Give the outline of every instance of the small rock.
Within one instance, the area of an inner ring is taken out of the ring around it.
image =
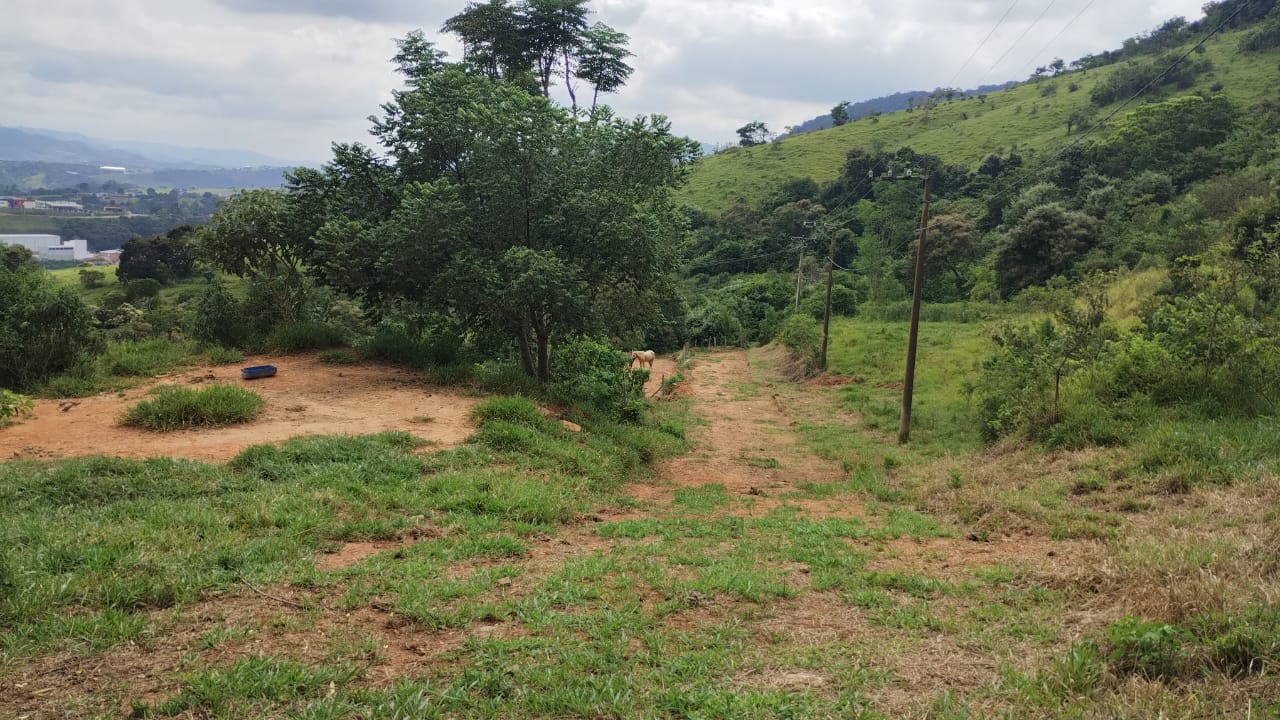
[[[415,523],[422,523],[426,519],[424,515],[414,515],[409,517],[409,520]]]
[[[497,584],[504,587],[511,586],[513,582],[512,578],[508,577],[503,577],[498,580]]]
[[[1056,557],[1057,555],[1056,551],[1052,550],[1049,550],[1047,554],[1048,557]]]
[[[750,487],[747,494],[754,496],[762,496],[764,493],[760,489],[755,487]]]
[[[565,429],[569,431],[574,433],[578,433],[582,432],[581,426],[568,420],[563,420],[563,419],[559,421],[561,426]]]

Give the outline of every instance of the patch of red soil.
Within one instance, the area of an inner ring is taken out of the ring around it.
[[[460,443],[474,430],[469,414],[476,400],[453,390],[428,385],[413,370],[383,365],[334,366],[319,363],[317,354],[247,357],[242,366],[270,364],[280,368],[275,377],[250,381],[241,380],[238,366],[201,367],[170,375],[126,391],[84,398],[65,412],[59,409],[60,401],[37,401],[34,416],[0,431],[0,461],[12,459],[39,459],[100,454],[133,458],[168,456],[215,462],[227,461],[249,445],[280,442],[296,436],[369,434],[392,430],[404,431],[442,447]],[[252,422],[224,428],[155,432],[121,426],[118,418],[131,406],[144,399],[152,388],[163,385],[201,387],[214,383],[238,385],[258,393],[266,400],[264,412]]]
[[[1021,537],[982,542],[950,538],[933,538],[927,539],[901,538],[885,542],[882,548],[888,552],[878,554],[866,564],[868,570],[903,571],[951,581],[973,579],[975,571],[1002,566],[1024,571],[1041,578],[1069,576],[1100,555],[1101,547],[1096,543],[1085,541],[1057,541],[1035,537]]]
[[[857,376],[851,376],[835,374],[826,374],[812,378],[806,382],[807,385],[821,387],[834,387],[843,386],[851,384],[863,384],[864,378]]]

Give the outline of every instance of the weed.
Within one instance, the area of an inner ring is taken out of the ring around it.
[[[266,345],[272,349],[285,352],[293,352],[303,350],[320,350],[342,346],[347,342],[347,334],[343,329],[317,321],[302,321],[297,323],[281,325],[273,329],[266,339]]]
[[[1164,623],[1144,621],[1134,617],[1126,617],[1113,623],[1106,628],[1106,636],[1112,647],[1108,659],[1114,672],[1120,675],[1133,675],[1154,679],[1171,679],[1179,676],[1185,659],[1184,644],[1191,637],[1183,629]]]
[[[322,352],[319,356],[319,362],[332,365],[355,365],[358,361],[357,356],[352,352],[345,350],[329,350]]]
[[[147,340],[110,344],[101,358],[103,368],[109,375],[131,377],[148,377],[158,375],[190,361],[195,353],[194,347],[189,343],[176,343],[161,339]]]
[[[204,353],[206,358],[211,364],[220,365],[235,364],[243,361],[244,357],[243,353],[238,350],[217,345],[207,347]]]
[[[194,427],[217,427],[251,421],[262,409],[264,402],[261,396],[238,386],[226,385],[213,385],[197,390],[169,386],[157,388],[152,392],[152,399],[142,401],[126,411],[121,420],[122,424],[163,431]]]

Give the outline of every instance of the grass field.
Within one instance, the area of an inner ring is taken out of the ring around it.
[[[7,234],[54,234],[58,233],[58,227],[54,218],[47,215],[36,215],[0,213],[0,233]]]
[[[929,111],[899,112],[883,115],[874,121],[867,117],[840,127],[795,136],[779,142],[751,148],[737,148],[704,158],[678,196],[678,201],[715,214],[737,202],[758,203],[786,180],[809,177],[823,184],[837,178],[850,149],[882,147],[889,151],[905,146],[941,157],[946,162],[974,168],[986,155],[1016,147],[1021,155],[1034,161],[1076,139],[1077,134],[1068,135],[1065,122],[1074,110],[1083,110],[1098,118],[1106,117],[1118,104],[1101,108],[1090,105],[1089,93],[1096,84],[1116,70],[1117,65],[1069,74],[992,93],[983,101],[971,98],[945,103]],[[1214,70],[1183,93],[1206,90],[1220,82],[1225,93],[1242,109],[1273,96],[1280,74],[1277,70],[1280,51],[1245,55],[1237,52],[1240,33],[1225,33],[1207,43],[1204,56],[1213,62]],[[1057,94],[1044,98],[1041,93],[1047,85],[1057,85]],[[1074,93],[1067,88],[1073,83],[1079,86]]]

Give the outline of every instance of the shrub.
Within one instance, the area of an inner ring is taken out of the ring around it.
[[[644,383],[648,376],[646,371],[628,371],[626,356],[606,343],[589,339],[579,339],[557,347],[553,361],[555,379],[550,388],[550,394],[556,401],[586,410],[598,412],[629,422],[639,422],[644,406]]]
[[[123,424],[161,431],[193,427],[216,427],[247,422],[259,414],[264,404],[262,397],[246,389],[231,385],[213,385],[197,390],[171,386],[158,388],[153,391],[154,398],[140,402],[128,410],[121,419]]]
[[[508,361],[489,361],[475,365],[473,372],[477,388],[487,392],[506,394],[533,395],[538,393],[539,389],[537,381],[526,373],[515,363]]]
[[[238,350],[215,345],[210,347],[205,350],[206,357],[211,364],[218,365],[234,364],[240,362],[244,359],[243,353]]]
[[[30,415],[33,407],[31,400],[22,395],[0,388],[0,428],[7,421],[13,417]]]
[[[1112,647],[1108,659],[1114,672],[1119,675],[1135,675],[1150,679],[1164,679],[1175,678],[1182,672],[1185,655],[1183,645],[1190,637],[1187,632],[1177,627],[1164,623],[1144,621],[1135,617],[1125,617],[1106,627],[1106,636]]]
[[[331,350],[320,353],[319,360],[322,364],[340,365],[353,365],[358,362],[358,358],[351,352],[344,350]]]
[[[272,349],[287,352],[306,350],[335,348],[346,343],[346,333],[341,329],[318,321],[302,321],[278,326],[271,331],[267,339],[267,346]]]
[[[214,281],[197,296],[189,334],[200,341],[233,348],[242,348],[250,344],[251,332],[245,317],[243,304],[220,282]]]
[[[821,330],[817,321],[811,317],[805,315],[793,314],[785,319],[779,329],[776,339],[797,358],[810,365],[815,363],[821,350]]]
[[[500,421],[537,427],[549,423],[542,415],[533,401],[523,397],[508,397],[496,397],[478,404],[472,410],[473,417],[482,425],[494,421]]]
[[[93,289],[100,286],[105,278],[105,274],[103,271],[90,269],[80,269],[78,275],[80,284],[85,289]]]
[[[132,303],[157,297],[163,284],[158,281],[150,278],[142,278],[130,281],[126,284],[124,293],[126,301]]]
[[[70,288],[57,288],[52,278],[39,268],[28,264],[18,264],[13,270],[0,265],[0,386],[20,391],[32,388],[58,374],[85,363],[98,352],[102,343],[94,330],[94,316],[88,307]]]
[[[193,349],[188,343],[176,343],[161,339],[139,341],[110,344],[102,358],[104,368],[109,375],[128,377],[148,377],[158,375],[188,361],[193,353]]]

